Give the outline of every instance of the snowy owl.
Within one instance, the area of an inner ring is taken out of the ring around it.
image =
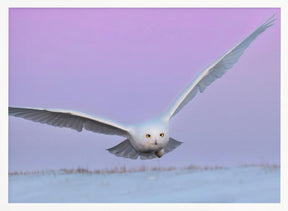
[[[9,115],[26,119],[54,126],[70,128],[81,132],[83,128],[89,131],[105,134],[122,136],[126,138],[123,142],[107,150],[117,156],[132,159],[151,159],[162,156],[178,147],[182,143],[174,139],[169,136],[169,120],[178,113],[187,103],[193,99],[198,92],[202,93],[212,82],[219,78],[236,63],[245,50],[255,38],[271,26],[276,19],[272,16],[244,39],[228,51],[207,68],[201,71],[188,85],[174,101],[167,110],[156,118],[140,124],[134,125],[125,125],[108,119],[73,111],[54,109],[32,108],[23,108],[9,107]]]

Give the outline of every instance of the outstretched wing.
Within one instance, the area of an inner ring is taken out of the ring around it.
[[[22,118],[36,122],[42,123],[58,127],[63,127],[70,128],[76,130],[80,132],[85,128],[86,130],[98,133],[114,135],[118,135],[126,137],[129,133],[127,128],[120,124],[113,121],[88,115],[82,113],[71,111],[49,109],[29,108],[21,108],[9,107],[9,115]]]
[[[198,91],[202,93],[210,84],[220,77],[236,63],[245,50],[251,43],[255,39],[268,28],[274,24],[272,23],[276,20],[273,16],[266,21],[266,22],[261,25],[253,32],[218,59],[211,65],[207,68],[200,72],[196,78],[190,83],[176,99],[164,115],[168,119],[169,119],[182,109],[185,105],[195,97]]]

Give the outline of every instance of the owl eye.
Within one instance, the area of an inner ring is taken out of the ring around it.
[[[150,134],[146,134],[146,138],[150,138],[152,136]]]
[[[164,133],[162,133],[161,132],[160,137],[164,137]]]

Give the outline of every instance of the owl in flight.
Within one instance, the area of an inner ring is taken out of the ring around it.
[[[182,143],[174,139],[169,136],[169,120],[175,115],[190,101],[195,97],[198,92],[202,93],[210,84],[220,77],[235,64],[246,49],[254,39],[272,25],[275,20],[273,16],[257,28],[244,39],[234,46],[207,68],[201,71],[178,96],[167,110],[156,118],[140,124],[132,125],[126,125],[104,118],[73,111],[56,109],[30,108],[23,108],[9,107],[9,115],[54,126],[70,128],[80,132],[84,129],[94,132],[103,134],[123,136],[125,140],[119,144],[107,150],[117,156],[133,159],[151,159],[162,156],[178,147]]]

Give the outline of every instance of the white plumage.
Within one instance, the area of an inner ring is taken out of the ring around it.
[[[107,150],[117,156],[133,159],[141,158],[142,159],[151,159],[156,157],[160,157],[164,154],[173,150],[183,142],[177,141],[169,136],[169,120],[175,115],[190,101],[195,97],[198,91],[202,93],[212,82],[221,77],[236,63],[249,45],[263,32],[272,25],[275,20],[272,16],[249,35],[223,55],[207,68],[200,72],[196,78],[190,83],[176,99],[168,109],[168,110],[153,120],[136,125],[126,125],[110,120],[78,112],[65,110],[36,108],[23,108],[9,107],[9,115],[26,119],[58,127],[64,127],[73,129],[80,132],[84,129],[94,132],[111,135],[118,135],[126,138],[123,142]]]

